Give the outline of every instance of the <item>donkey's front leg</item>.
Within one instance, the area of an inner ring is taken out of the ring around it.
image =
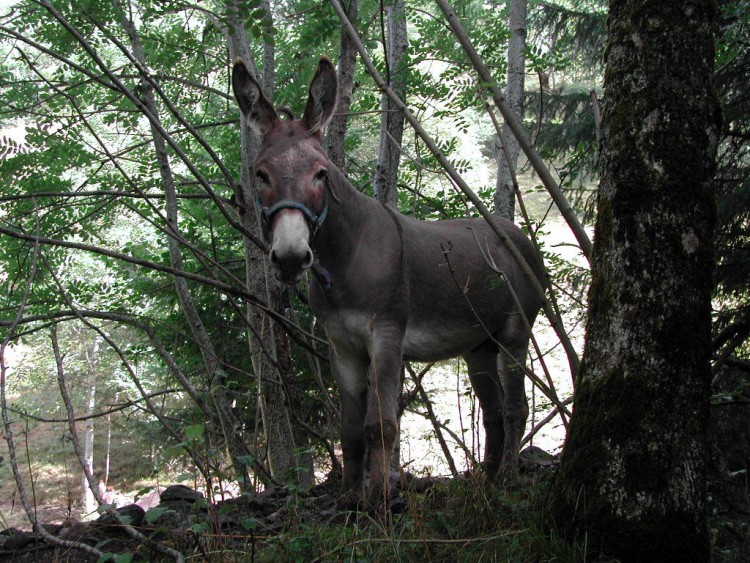
[[[370,452],[370,478],[368,498],[373,507],[387,507],[389,498],[388,486],[389,482],[391,458],[395,441],[398,435],[398,419],[397,415],[402,359],[402,346],[404,330],[398,323],[378,321],[374,317],[371,326],[369,388],[365,421],[365,439]]]
[[[356,509],[364,499],[364,467],[365,445],[364,423],[367,403],[367,358],[362,358],[334,346],[333,361],[333,371],[339,391],[341,423],[341,440],[343,459],[342,495],[338,502],[340,507],[346,509]]]

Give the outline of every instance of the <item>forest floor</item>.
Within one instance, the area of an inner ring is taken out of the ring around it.
[[[354,512],[338,510],[336,503],[338,484],[323,483],[306,494],[283,488],[214,503],[206,502],[202,494],[181,485],[163,490],[160,504],[146,514],[131,507],[122,511],[144,535],[182,553],[187,560],[219,562],[274,561],[463,561],[479,560],[502,561],[579,561],[585,557],[579,548],[569,546],[544,531],[540,507],[551,473],[548,467],[525,475],[517,484],[504,489],[487,485],[481,475],[468,474],[458,479],[413,478],[405,475],[393,497],[387,519],[371,511]],[[95,546],[113,558],[118,554],[131,554],[134,561],[167,561],[171,558],[154,550],[142,541],[131,539],[106,515],[95,522],[63,522],[45,527],[54,537]],[[0,538],[0,560],[88,562],[98,561],[99,557],[71,547],[56,547],[46,542],[39,542],[27,531]]]
[[[113,435],[114,452],[110,475],[123,491],[105,491],[146,537],[183,554],[186,560],[211,562],[316,561],[598,561],[583,545],[570,546],[552,534],[543,521],[545,500],[554,472],[554,460],[533,463],[512,486],[501,488],[486,484],[481,474],[467,472],[459,479],[417,478],[407,475],[394,499],[388,521],[368,512],[344,512],[336,509],[337,484],[324,483],[305,493],[286,488],[221,500],[206,500],[195,484],[164,487],[178,481],[186,466],[183,459],[176,459],[155,478],[153,457],[132,442],[133,436],[127,429]],[[728,371],[728,376],[718,379],[712,419],[712,456],[708,502],[710,537],[714,562],[750,562],[750,480],[747,473],[750,456],[750,387],[747,374]],[[23,474],[34,473],[35,511],[48,532],[58,540],[89,545],[117,561],[167,561],[171,559],[142,540],[124,535],[123,528],[102,515],[98,522],[83,522],[78,503],[81,474],[62,462],[71,457],[60,450],[64,429],[47,425],[29,426],[19,436],[20,452],[36,447],[33,466],[20,461]],[[0,523],[6,529],[0,533],[0,561],[97,561],[100,557],[70,546],[56,547],[30,534],[28,521],[14,492],[15,486],[6,459],[0,462]],[[158,500],[144,504],[146,493],[155,489],[162,494]],[[125,506],[136,500],[144,506],[139,509]],[[408,460],[413,451],[403,451]]]
[[[82,522],[65,518],[46,520],[45,529],[56,539],[74,543],[59,547],[37,539],[32,533],[13,530],[0,533],[0,561],[95,562],[100,557],[70,546],[80,543],[95,547],[112,561],[168,561],[173,559],[163,552],[165,547],[178,551],[189,561],[221,562],[332,561],[563,561],[609,561],[586,552],[585,545],[568,545],[547,528],[542,518],[547,491],[554,475],[554,464],[540,463],[522,474],[516,483],[502,489],[486,483],[481,473],[469,473],[457,479],[415,478],[405,474],[396,488],[387,520],[372,511],[355,512],[338,510],[335,503],[338,484],[324,483],[303,494],[288,487],[211,503],[201,493],[179,484],[162,490],[158,504],[145,511],[133,505],[119,509],[140,532],[155,543],[129,537],[109,515],[102,515],[97,522]],[[712,482],[710,527],[714,562],[750,561],[750,550],[748,486],[742,474],[724,482]]]

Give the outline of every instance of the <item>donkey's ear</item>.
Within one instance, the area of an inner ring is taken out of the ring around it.
[[[321,57],[315,74],[310,85],[308,101],[302,119],[312,133],[321,132],[330,121],[336,108],[337,90],[337,79],[334,64],[326,57]]]
[[[253,128],[262,136],[269,132],[278,120],[278,116],[273,106],[263,93],[261,88],[241,59],[237,59],[232,70],[232,82],[233,90],[239,106]]]

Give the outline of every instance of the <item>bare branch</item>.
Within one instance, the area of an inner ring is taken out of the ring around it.
[[[425,405],[426,411],[424,415],[432,424],[434,433],[438,441],[450,470],[453,477],[457,477],[459,473],[457,469],[450,450],[441,431],[441,424],[437,419],[430,400],[422,384],[421,378],[416,374],[408,361],[405,366],[413,381],[420,397]]]
[[[455,13],[446,0],[435,0],[439,6],[455,35],[461,44],[475,68],[485,88],[489,89],[492,94],[493,101],[500,111],[505,121],[548,191],[576,237],[583,253],[586,257],[590,259],[592,247],[590,240],[583,227],[552,176],[528,138],[520,119],[508,106],[501,91],[491,73],[474,48],[465,29]]]
[[[92,415],[78,416],[73,418],[73,422],[82,422],[91,419],[95,419],[105,417],[117,412],[133,407],[138,407],[138,403],[155,397],[177,393],[181,389],[173,388],[151,393],[140,399],[129,400],[123,403],[118,403],[113,405],[109,408]],[[12,407],[8,407],[9,411],[20,415],[25,418],[41,423],[61,423],[68,422],[69,418],[62,419],[58,418],[49,418],[33,415],[29,413]]]
[[[14,334],[15,328],[21,320],[38,268],[38,260],[40,252],[39,245],[35,244],[29,275],[17,314],[11,323],[10,329],[0,344],[0,404],[6,439],[8,446],[10,462],[12,470],[21,502],[34,531],[51,544],[82,550],[101,558],[103,554],[97,549],[81,543],[62,540],[49,533],[44,527],[39,525],[34,507],[30,504],[26,490],[18,465],[13,428],[8,412],[6,388],[7,369],[5,351]],[[38,230],[38,220],[36,226]]]

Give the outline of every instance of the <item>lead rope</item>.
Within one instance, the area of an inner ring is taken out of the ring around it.
[[[318,280],[323,286],[325,290],[330,290],[333,285],[332,281],[332,277],[329,271],[316,259],[315,259],[311,267],[312,272]]]

